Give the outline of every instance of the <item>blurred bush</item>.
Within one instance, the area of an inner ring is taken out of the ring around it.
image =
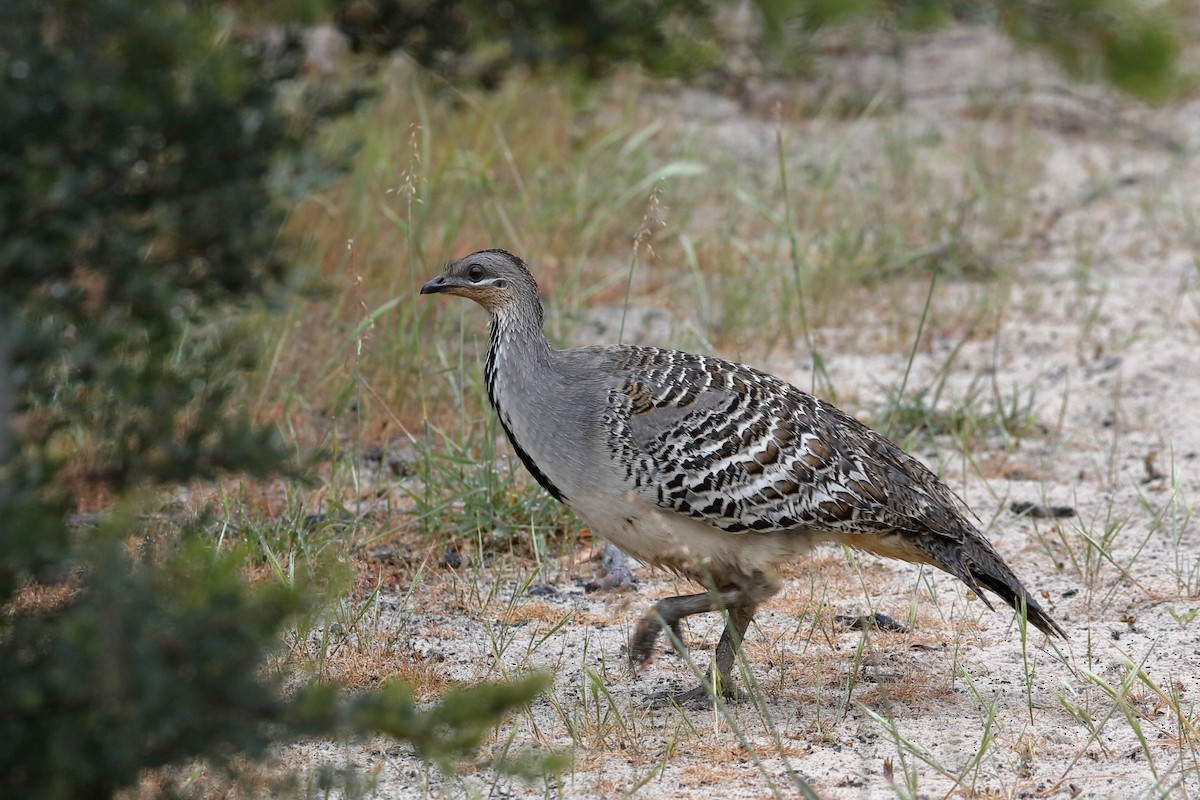
[[[1076,78],[1107,81],[1146,100],[1165,100],[1181,88],[1179,66],[1182,4],[1148,4],[1133,0],[708,0],[702,3],[679,0],[511,0],[495,3],[478,0],[336,0],[335,19],[357,49],[403,50],[422,64],[449,75],[466,76],[492,85],[512,66],[571,67],[593,78],[618,62],[634,62],[660,75],[689,75],[726,68],[735,43],[749,47],[754,59],[769,70],[807,63],[815,53],[814,33],[835,26],[864,21],[894,29],[931,29],[958,20],[995,25],[1018,43],[1046,50]]]
[[[454,758],[472,750],[507,710],[530,701],[542,679],[459,692],[431,711],[420,711],[402,684],[348,697],[318,682],[285,693],[281,674],[266,667],[279,648],[281,631],[320,602],[319,581],[246,583],[244,554],[218,548],[200,521],[150,522],[139,499],[147,488],[233,473],[265,476],[289,468],[288,454],[271,428],[256,423],[235,394],[240,369],[254,360],[238,321],[244,313],[284,301],[291,255],[278,238],[284,213],[270,191],[281,158],[301,148],[307,130],[276,111],[275,88],[253,57],[254,47],[235,46],[221,8],[176,0],[10,0],[0,5],[0,417],[0,781],[5,797],[105,797],[136,781],[143,770],[196,757],[260,756],[270,744],[306,735],[345,736],[383,731],[410,740],[429,758]],[[84,507],[105,509],[83,521],[71,518]]]
[[[472,0],[342,0],[336,5],[335,18],[356,49],[403,50],[424,66],[493,84],[508,69],[517,64],[576,69],[593,79],[618,62],[636,61],[661,74],[685,74],[718,64],[720,56],[709,5],[681,0],[508,0],[499,4]]]

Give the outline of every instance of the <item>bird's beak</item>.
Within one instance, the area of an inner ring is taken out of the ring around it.
[[[449,278],[445,275],[440,275],[425,283],[420,290],[421,295],[432,294],[445,292],[457,286],[457,282]]]

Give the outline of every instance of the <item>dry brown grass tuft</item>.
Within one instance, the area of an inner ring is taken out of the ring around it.
[[[437,658],[425,656],[406,648],[406,642],[387,636],[381,632],[355,638],[355,640],[333,649],[324,660],[323,678],[351,688],[375,686],[388,680],[402,680],[410,686],[417,700],[427,700],[444,693],[452,684]]]
[[[240,758],[221,767],[200,762],[151,770],[143,775],[136,786],[118,793],[115,800],[154,800],[165,797],[185,797],[190,800],[265,800],[282,797],[300,796],[302,780],[296,773],[294,766],[284,758],[270,758],[261,762],[253,762]]]
[[[19,588],[11,600],[0,609],[0,614],[10,617],[50,613],[66,606],[81,584],[79,576],[73,574],[63,581],[49,584],[31,583]]]

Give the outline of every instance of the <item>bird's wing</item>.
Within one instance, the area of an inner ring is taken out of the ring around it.
[[[957,537],[963,523],[958,498],[915,459],[841,411],[772,376],[722,359],[644,347],[623,347],[610,349],[616,362],[605,408],[608,445],[632,491],[657,505],[709,523],[729,532],[811,529],[849,533],[911,530]]]

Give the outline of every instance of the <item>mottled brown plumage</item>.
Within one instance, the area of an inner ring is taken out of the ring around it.
[[[724,609],[730,618],[716,651],[715,668],[727,691],[734,653],[758,605],[780,590],[779,567],[824,541],[934,566],[955,575],[980,595],[990,589],[1047,634],[1066,635],[1033,598],[969,519],[956,495],[919,461],[837,408],[759,370],[713,357],[648,347],[614,346],[554,350],[545,340],[536,284],[521,260],[502,250],[487,250],[456,261],[422,288],[422,293],[444,292],[470,297],[492,313],[491,338],[485,370],[489,396],[519,457],[549,493],[575,510],[593,530],[643,562],[665,567],[712,590],[661,601],[641,621],[629,647],[635,665],[650,659],[663,625],[676,630],[682,617]]]

